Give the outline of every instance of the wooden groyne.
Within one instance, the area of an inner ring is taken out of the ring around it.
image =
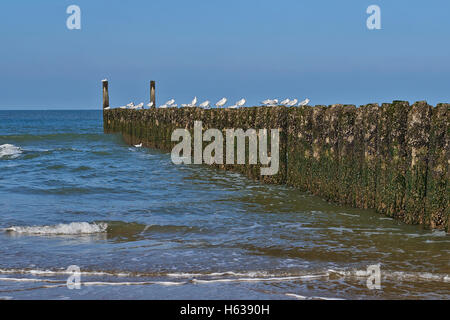
[[[214,164],[220,168],[240,172],[248,177],[267,183],[286,184],[302,191],[307,191],[339,204],[345,204],[360,208],[373,208],[378,212],[411,224],[420,224],[428,228],[449,230],[449,110],[450,104],[438,104],[435,108],[424,102],[417,102],[412,105],[401,100],[381,105],[370,104],[359,107],[348,105],[289,107],[251,107],[236,109],[177,108],[136,110],[118,109],[104,110],[104,133],[122,133],[126,142],[132,144],[141,143],[145,146],[170,151],[178,142],[170,141],[174,129],[185,128],[192,132],[195,121],[202,121],[204,130],[211,128],[223,130],[230,128],[255,129],[280,129],[280,168],[277,174],[272,176],[260,176],[260,165],[240,165]]]

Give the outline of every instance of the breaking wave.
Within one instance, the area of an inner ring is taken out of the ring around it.
[[[4,231],[14,233],[26,234],[47,235],[71,235],[86,234],[103,233],[107,231],[108,224],[104,223],[98,223],[76,222],[66,224],[62,224],[46,226],[14,226],[4,229]]]

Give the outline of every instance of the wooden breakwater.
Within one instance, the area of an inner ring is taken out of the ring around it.
[[[136,110],[120,109],[104,110],[104,133],[121,133],[127,143],[134,144],[141,143],[145,146],[170,151],[178,142],[171,142],[172,131],[181,128],[193,131],[194,121],[202,121],[203,130],[214,128],[222,130],[231,128],[254,129],[280,129],[280,167],[278,173],[272,176],[260,176],[260,165],[245,164],[241,165],[213,164],[220,168],[240,172],[248,177],[268,183],[286,184],[322,197],[333,202],[361,208],[373,208],[378,212],[411,224],[420,224],[426,227],[449,230],[449,110],[450,104],[438,104],[435,108],[424,102],[418,102],[410,106],[408,102],[396,101],[379,106],[375,103],[358,107],[351,105],[288,107],[254,107],[235,109],[176,108]]]

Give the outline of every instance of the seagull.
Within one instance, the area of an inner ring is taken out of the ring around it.
[[[175,108],[179,106],[177,104],[173,104],[168,107]]]
[[[226,103],[227,101],[228,100],[224,97],[215,104],[217,108],[223,107]]]
[[[290,101],[290,102],[286,105],[290,107],[296,105],[298,101],[297,99],[294,99]]]
[[[168,108],[167,104],[165,104],[158,107],[159,108],[164,108],[162,109]]]
[[[108,107],[104,108],[104,110],[109,110],[110,108],[111,107]]]
[[[134,105],[131,107],[129,108],[134,109],[142,109],[144,104],[145,103],[141,103],[139,104],[134,106]]]
[[[276,99],[269,99],[262,101],[262,104],[266,106],[274,106],[278,104],[278,100]]]
[[[135,103],[131,102],[130,103],[125,106],[129,108],[134,108],[134,104]]]
[[[118,107],[121,109],[127,109],[127,106],[120,106],[122,107]]]
[[[239,108],[240,107],[243,106],[246,102],[246,100],[244,99],[239,100],[236,104]]]
[[[165,103],[167,106],[170,106],[174,104],[175,100],[173,99],[170,100]]]
[[[180,106],[185,107],[196,107],[197,99],[197,97],[194,97],[194,98],[190,104],[183,104]]]
[[[101,81],[104,82],[108,81],[106,78]]]
[[[307,99],[304,100],[299,103],[298,106],[303,106],[307,105],[310,101],[311,100],[307,98]]]
[[[234,109],[235,109],[244,105],[246,101],[245,99],[240,99],[242,100],[237,101],[235,105],[230,106],[229,108]]]
[[[146,105],[151,108],[152,106],[153,108],[153,102],[151,102]]]
[[[285,105],[289,104],[290,100],[291,99],[286,99],[282,101],[281,100],[280,105]]]
[[[210,101],[206,100],[208,101],[205,101],[199,105],[199,107],[204,108],[210,108]]]
[[[141,148],[142,147],[142,143],[141,143],[137,145],[133,145],[137,148]]]

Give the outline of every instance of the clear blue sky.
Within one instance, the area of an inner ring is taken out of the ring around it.
[[[195,0],[187,1],[153,0],[149,1],[89,0],[17,0],[0,1],[0,109],[30,108],[83,109],[101,109],[101,79],[107,77],[110,82],[111,106],[148,100],[148,80],[157,80],[157,99],[160,104],[173,97],[180,103],[187,103],[194,96],[215,101],[225,96],[234,101],[244,96],[252,105],[266,98],[309,97],[312,104],[388,102],[397,99],[412,101],[425,100],[432,104],[450,101],[450,2],[446,0],[415,1],[407,0],[327,0],[271,0]],[[381,7],[382,30],[369,31],[366,27],[366,7],[374,3]],[[66,29],[66,7],[72,4],[80,5],[82,30]]]

